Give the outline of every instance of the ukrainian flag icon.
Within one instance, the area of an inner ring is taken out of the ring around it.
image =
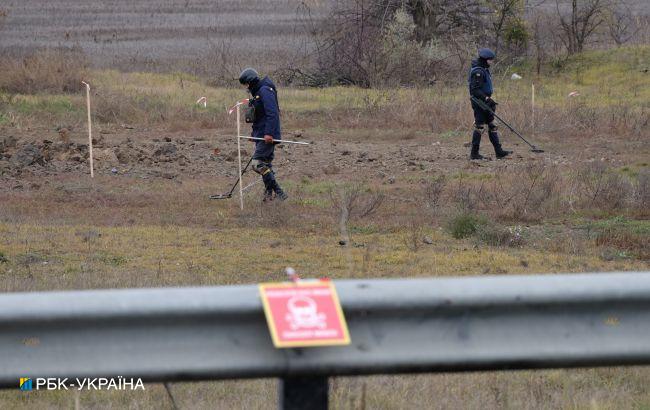
[[[33,387],[32,383],[32,379],[28,378],[20,378],[20,390],[25,391],[31,391]]]

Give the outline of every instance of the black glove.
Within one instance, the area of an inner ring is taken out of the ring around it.
[[[491,98],[492,97],[486,97],[485,103],[493,110],[495,110],[498,103]]]

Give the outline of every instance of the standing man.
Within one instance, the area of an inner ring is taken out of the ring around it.
[[[499,139],[493,113],[496,109],[497,104],[491,97],[493,92],[493,88],[491,76],[489,69],[491,60],[495,59],[495,55],[492,50],[485,48],[481,48],[478,54],[478,58],[472,61],[472,65],[469,74],[468,79],[470,96],[475,98],[485,103],[491,110],[491,112],[483,108],[473,100],[471,103],[474,114],[474,124],[475,128],[473,132],[472,138],[470,160],[477,160],[486,159],[479,152],[481,136],[486,124],[488,127],[488,134],[490,141],[494,147],[495,153],[497,158],[504,158],[513,152],[502,149]]]
[[[247,87],[252,96],[249,106],[252,118],[247,118],[247,122],[252,121],[252,137],[263,140],[251,140],[256,144],[252,162],[253,170],[262,176],[265,187],[263,202],[274,200],[273,194],[281,200],[285,200],[289,197],[281,188],[277,182],[272,167],[272,162],[274,158],[274,140],[281,140],[281,134],[277,88],[269,78],[265,77],[260,80],[258,72],[251,68],[245,68],[240,75],[239,82]]]

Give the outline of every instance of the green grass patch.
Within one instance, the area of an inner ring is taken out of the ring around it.
[[[439,134],[439,138],[444,139],[451,139],[465,136],[466,134],[465,132],[457,130],[450,130]]]
[[[480,226],[488,224],[485,218],[481,216],[469,213],[460,213],[450,218],[446,227],[447,231],[456,239],[463,239],[471,236],[476,233]]]

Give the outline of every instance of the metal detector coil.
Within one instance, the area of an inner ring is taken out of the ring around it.
[[[490,107],[484,102],[473,96],[471,96],[471,100],[481,107],[483,109],[487,111],[491,114],[496,118],[516,135],[526,143],[531,148],[531,152],[536,153],[542,153],[546,151],[537,147],[529,142],[517,131],[504,120],[497,115],[491,107]]]

